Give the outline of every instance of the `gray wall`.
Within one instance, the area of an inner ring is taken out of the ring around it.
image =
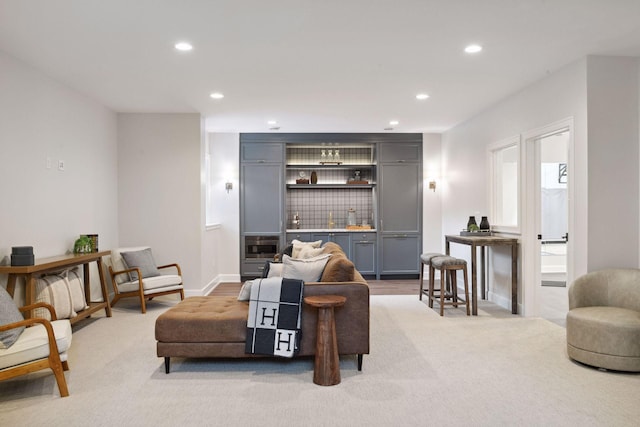
[[[0,193],[3,197],[0,212],[0,260],[10,255],[12,246],[33,245],[36,257],[54,256],[72,250],[74,241],[81,234],[98,233],[100,248],[108,249],[117,244],[117,181],[116,114],[81,94],[72,90],[20,61],[0,52],[0,151],[3,162],[0,168]],[[100,297],[98,279],[92,280],[92,298]],[[57,169],[58,159],[65,162],[64,172]],[[51,161],[51,168],[47,169],[47,156]],[[0,276],[0,283],[5,284],[6,279]]]
[[[185,290],[188,295],[199,295],[210,279],[202,277],[202,254],[204,226],[204,218],[202,208],[202,197],[201,160],[203,156],[200,114],[139,114],[118,114],[118,159],[119,239],[121,247],[151,245],[157,264],[177,262],[182,266]]]

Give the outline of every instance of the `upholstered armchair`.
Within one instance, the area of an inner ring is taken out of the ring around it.
[[[570,358],[588,365],[612,370],[640,372],[640,269],[607,269],[586,274],[573,282],[569,290],[569,309],[566,326],[567,340],[567,351]]]
[[[106,263],[109,271],[114,292],[114,296],[111,302],[111,307],[122,298],[131,297],[137,297],[140,301],[142,313],[146,313],[146,301],[158,296],[176,293],[180,295],[181,300],[185,299],[180,266],[176,263],[159,266],[156,266],[150,247],[132,247],[112,250],[110,257],[106,257]]]
[[[42,302],[26,306],[18,309],[12,299],[3,287],[0,287],[0,304],[3,320],[0,324],[0,380],[5,380],[44,369],[51,369],[54,374],[61,397],[65,397],[69,394],[63,370],[68,371],[67,352],[70,347],[72,339],[72,329],[68,319],[56,320],[55,309],[50,305]],[[39,307],[47,309],[51,316],[51,321],[41,318],[23,318],[20,312],[27,312]],[[9,319],[14,319],[8,323],[4,322]]]

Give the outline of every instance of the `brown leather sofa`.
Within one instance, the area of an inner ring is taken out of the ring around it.
[[[245,301],[238,301],[236,296],[204,296],[187,298],[158,317],[155,328],[155,334],[157,342],[157,356],[165,358],[165,371],[169,374],[171,357],[195,358],[232,358],[265,357],[245,353],[245,341],[249,303]],[[358,355],[358,370],[362,370],[362,356],[369,353],[369,285],[336,243],[328,242],[323,246],[324,252],[333,254],[323,272],[320,282],[305,283],[303,296],[326,295],[341,295],[347,297],[346,304],[335,310],[336,332],[339,354],[344,355]],[[303,306],[300,350],[297,356],[311,356],[315,354],[317,321],[317,310],[305,304]]]

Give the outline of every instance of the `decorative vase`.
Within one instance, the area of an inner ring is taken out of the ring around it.
[[[311,176],[311,184],[317,184],[317,175],[316,171],[312,171]]]
[[[481,217],[481,222],[479,226],[480,230],[490,230],[490,225],[486,215]]]
[[[477,227],[475,216],[470,216],[467,225],[467,231],[474,231],[470,228],[472,228],[472,225]],[[475,228],[474,226],[473,228]]]

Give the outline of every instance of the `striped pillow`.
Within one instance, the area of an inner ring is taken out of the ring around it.
[[[58,319],[70,318],[77,315],[72,306],[71,297],[65,278],[58,275],[46,275],[36,280],[35,291],[35,302],[44,302],[51,305],[55,308],[55,312]],[[48,310],[43,308],[38,308],[34,310],[34,317],[43,318],[51,321],[51,317]]]

